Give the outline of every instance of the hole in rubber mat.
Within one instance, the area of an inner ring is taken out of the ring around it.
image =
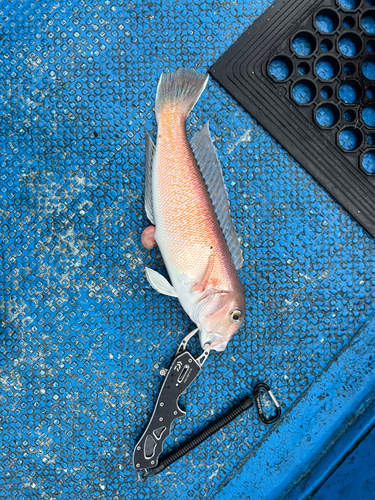
[[[354,110],[346,110],[343,115],[345,121],[348,122],[353,122],[356,118],[356,114]]]
[[[362,48],[362,43],[361,39],[357,34],[353,33],[346,33],[339,38],[338,43],[339,51],[346,57],[352,57],[357,56],[361,52]]]
[[[357,150],[361,145],[363,140],[363,136],[360,130],[353,127],[348,127],[339,132],[338,140],[339,144],[344,150],[349,152]]]
[[[355,20],[354,18],[350,16],[346,16],[343,21],[343,25],[346,29],[350,29],[354,28],[355,24]]]
[[[305,79],[297,81],[292,88],[292,96],[297,103],[302,105],[311,103],[315,99],[316,93],[316,89],[315,85],[312,81]]]
[[[303,62],[299,64],[297,68],[298,73],[304,76],[305,75],[307,75],[310,71],[310,67],[308,63]]]
[[[335,78],[339,72],[340,67],[338,61],[334,58],[330,56],[322,56],[316,63],[315,72],[319,78],[326,81],[331,80]]]
[[[361,165],[364,170],[369,174],[375,174],[375,150],[370,150],[372,151],[365,152],[362,156],[360,162]]]
[[[359,101],[362,96],[362,91],[361,87],[357,81],[353,80],[346,80],[340,85],[338,93],[339,97],[343,102],[348,104],[352,104]]]
[[[366,43],[366,47],[367,51],[371,53],[375,52],[375,41],[371,40]]]
[[[366,6],[367,5],[372,7],[375,6],[375,0],[364,0]]]
[[[370,99],[374,99],[375,97],[375,87],[369,87],[366,91],[366,96]]]
[[[361,26],[367,34],[371,34],[369,35],[375,34],[375,11],[368,11],[363,14],[363,15],[361,19]]]
[[[370,127],[375,127],[375,106],[366,106],[362,111],[362,119],[365,124]]]
[[[363,76],[369,80],[375,80],[375,57],[371,56],[367,58],[364,61],[361,68]]]
[[[312,33],[303,31],[298,33],[293,37],[292,42],[292,51],[299,56],[303,57],[307,57],[311,55],[315,51],[316,47],[316,40]]]
[[[321,88],[320,94],[322,98],[327,99],[331,98],[333,94],[333,92],[332,88],[328,86],[325,86]]]
[[[322,9],[316,14],[315,19],[315,25],[318,30],[323,33],[332,33],[338,28],[339,24],[339,20],[338,16],[334,10],[328,9]]]
[[[350,76],[354,74],[356,69],[355,65],[352,63],[347,63],[343,68],[343,73],[348,76]]]
[[[323,52],[328,52],[332,50],[333,46],[333,45],[332,41],[328,39],[321,40],[320,47]]]
[[[375,134],[373,133],[369,134],[368,134],[366,138],[366,143],[371,146],[374,146],[375,144]]]
[[[345,10],[351,11],[356,9],[360,6],[361,0],[338,0],[338,4]]]
[[[334,126],[338,122],[340,115],[339,110],[335,104],[331,103],[324,103],[317,108],[315,112],[315,119],[319,126],[323,128],[329,128]]]
[[[293,71],[293,65],[292,60],[288,57],[282,55],[280,56],[276,56],[270,63],[268,67],[269,74],[277,81],[284,81],[288,79],[291,75]]]

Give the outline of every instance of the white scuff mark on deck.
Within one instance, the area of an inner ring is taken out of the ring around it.
[[[251,138],[251,135],[249,135],[253,132],[253,128],[250,128],[243,133],[243,134],[234,144],[230,145],[227,151],[227,154],[229,154],[233,152],[239,144],[243,142],[245,143],[250,142]]]
[[[327,270],[323,271],[318,277],[312,278],[310,275],[302,273],[298,273],[299,276],[304,278],[304,279],[310,283],[317,281],[320,279],[325,278],[329,275],[329,271]]]
[[[213,471],[209,477],[209,479],[212,479],[218,475],[223,467],[225,466],[225,462],[221,463],[214,463],[211,467],[215,466],[217,467],[215,471]],[[206,464],[205,465],[206,467]]]
[[[159,341],[157,342],[151,341],[151,345],[156,349],[158,349],[168,344],[167,339],[175,333],[176,333],[176,331],[172,329],[171,329],[164,331],[165,335],[163,337],[159,338]],[[134,339],[138,342],[140,342],[144,339],[140,338],[138,339]],[[177,332],[177,333],[179,336],[183,334],[182,332]]]
[[[34,317],[24,314],[30,312],[30,308],[25,302],[21,300],[17,301],[12,299],[6,303],[7,322],[10,324],[16,322],[21,325],[25,328],[30,326],[34,321]],[[19,273],[15,273],[18,275]]]
[[[43,60],[38,56],[34,53],[31,53],[29,56],[25,61],[30,70],[34,71],[37,68],[42,64]]]
[[[74,180],[76,184],[76,185],[80,186],[79,185],[85,186],[87,182],[87,181],[86,177],[82,175],[83,176],[74,176]],[[94,203],[90,202],[88,201],[90,200],[85,200],[85,203],[83,204],[91,203],[90,207],[90,209],[93,204]]]
[[[61,241],[67,245],[67,246],[72,252],[74,256],[79,255],[81,250],[83,246],[83,243],[79,241],[77,242],[75,237],[75,233],[73,225],[71,227],[65,230],[65,234],[62,234],[58,235],[58,236]],[[75,267],[76,267],[80,265],[80,263],[75,261],[74,266]]]
[[[283,302],[284,302],[285,306],[279,310],[279,314],[287,311],[289,306],[293,306],[298,307],[299,305],[298,299],[301,293],[305,290],[307,285],[317,281],[325,279],[329,276],[329,270],[324,270],[321,274],[314,278],[313,278],[307,274],[301,273],[297,274],[302,277],[307,281],[304,285],[293,294],[292,294],[290,299],[285,298]],[[287,263],[291,263],[288,259]]]

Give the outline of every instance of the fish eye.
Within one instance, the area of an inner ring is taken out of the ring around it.
[[[234,323],[238,323],[242,321],[243,315],[242,311],[238,309],[234,309],[230,314],[230,321]]]

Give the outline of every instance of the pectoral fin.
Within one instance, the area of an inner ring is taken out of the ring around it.
[[[155,271],[151,269],[146,267],[145,270],[147,279],[152,288],[153,288],[157,291],[162,294],[171,296],[178,297],[177,293],[171,284],[162,275]]]
[[[194,291],[200,294],[204,292],[208,283],[210,277],[212,272],[214,262],[214,258],[213,254],[211,254],[208,260],[207,266],[199,282],[193,285],[193,291]]]

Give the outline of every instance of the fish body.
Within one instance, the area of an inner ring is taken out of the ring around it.
[[[226,236],[232,237],[230,243],[234,249],[237,266],[242,263],[242,256],[229,214],[229,208],[221,172],[209,133],[207,124],[189,143],[186,132],[186,118],[205,87],[208,76],[182,68],[173,73],[163,74],[159,82],[156,100],[156,114],[158,127],[156,146],[148,139],[148,165],[146,176],[146,210],[155,227],[154,238],[161,251],[172,285],[154,270],[145,270],[152,286],[161,292],[178,297],[183,308],[198,327],[202,347],[209,342],[213,350],[224,350],[230,338],[241,325],[244,317],[245,309],[244,294]],[[224,216],[218,219],[217,210],[225,211]],[[207,177],[209,173],[212,177],[211,184]],[[224,222],[226,228],[221,227],[220,222]]]

